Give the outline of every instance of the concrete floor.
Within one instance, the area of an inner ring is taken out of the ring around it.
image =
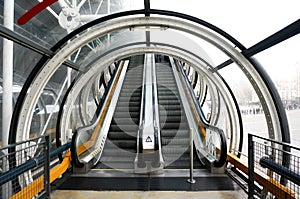
[[[57,190],[51,193],[51,199],[59,199],[63,198],[72,199],[95,199],[93,198],[102,199],[107,199],[105,198],[114,199],[145,199],[143,198],[152,199],[183,199],[181,198],[188,199],[246,199],[247,197],[243,191],[207,191],[195,192],[173,191],[145,191],[147,192],[141,191],[84,191],[62,190]]]

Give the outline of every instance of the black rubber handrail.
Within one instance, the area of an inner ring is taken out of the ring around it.
[[[215,132],[219,135],[220,141],[220,155],[218,160],[214,161],[214,163],[213,163],[215,167],[221,167],[225,164],[227,156],[227,144],[225,135],[222,129],[220,129],[217,127],[210,125],[206,119],[201,107],[193,91],[193,89],[186,74],[181,66],[179,66],[180,73],[181,73],[185,81],[186,86],[187,85],[190,96],[191,96],[197,111],[200,121],[206,130],[208,129]]]
[[[97,106],[96,115],[97,119],[95,119],[93,123],[85,126],[80,127],[77,129],[75,131],[72,138],[71,145],[71,153],[72,161],[75,166],[79,168],[82,168],[84,165],[79,159],[77,151],[77,141],[79,136],[83,131],[86,132],[95,127],[97,124],[101,116],[100,114],[103,107],[104,102],[107,100],[107,97],[113,83],[113,81],[116,81],[115,77],[117,72],[120,67],[121,62],[119,62],[113,73],[112,77],[110,79],[103,95],[100,102],[98,108]]]
[[[142,91],[142,105],[140,108],[140,112],[139,124],[138,135],[138,150],[137,148],[138,156],[137,165],[139,168],[143,168],[146,167],[146,164],[144,160],[143,151],[143,129],[145,117],[145,94],[146,90],[145,81],[145,71],[147,70],[143,70],[143,74]],[[145,56],[144,59],[145,61]]]
[[[300,186],[300,177],[299,173],[297,173],[290,169],[285,166],[281,165],[277,163],[273,160],[270,158],[266,156],[263,156],[259,161],[260,165],[264,168],[267,168],[274,172],[275,172],[280,175],[284,178],[289,180],[294,183]]]
[[[160,165],[160,148],[159,137],[158,137],[160,133],[157,125],[159,125],[159,118],[156,118],[156,116],[157,110],[159,114],[159,110],[157,109],[156,111],[156,106],[158,109],[158,104],[154,103],[157,101],[157,86],[156,71],[155,69],[155,74],[153,70],[152,73],[152,80],[156,79],[155,80],[156,84],[152,83],[152,96],[153,98],[152,103],[153,113],[154,131],[154,149],[155,153],[154,157],[154,161],[152,164],[153,167],[158,168]],[[156,62],[154,61],[154,69],[155,67]],[[153,59],[155,60],[155,58]],[[152,82],[154,82],[153,80]]]

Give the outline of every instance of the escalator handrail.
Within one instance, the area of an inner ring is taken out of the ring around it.
[[[179,66],[180,72],[182,75],[184,79],[191,97],[193,101],[198,115],[201,123],[204,127],[206,129],[208,129],[217,133],[220,137],[220,143],[221,145],[219,151],[220,149],[220,155],[219,159],[214,162],[214,166],[216,167],[220,167],[223,166],[226,161],[227,155],[227,144],[225,135],[223,130],[219,128],[208,123],[198,101],[197,100],[192,87],[191,86],[189,82],[189,80],[186,74],[181,66]]]
[[[103,112],[104,110],[104,106],[103,106],[108,98],[107,98],[110,94],[112,91],[112,86],[114,83],[112,82],[118,81],[119,77],[115,74],[122,72],[121,71],[123,67],[121,67],[119,66],[123,63],[119,63],[117,67],[112,78],[110,79],[112,80],[109,84],[106,90],[108,92],[105,92],[101,99],[102,103],[99,104],[100,108],[98,106],[97,110],[100,109],[99,113],[96,120],[93,123],[86,126],[79,127],[74,133],[71,144],[71,154],[72,160],[76,167],[83,167],[84,165],[80,159],[79,160],[78,147],[77,145],[79,137],[82,133],[86,132],[96,127],[102,117]],[[96,143],[95,141],[94,144]]]
[[[155,59],[152,57],[155,55],[152,55],[151,65],[149,66],[145,65],[149,62],[144,61],[143,79],[142,84],[142,97],[140,109],[140,118],[138,134],[138,148],[137,150],[139,154],[143,153],[143,129],[145,125],[145,117],[146,117],[145,113],[146,107],[145,108],[146,102],[146,93],[147,89],[146,82],[146,67],[150,67],[155,70]],[[151,75],[152,83],[152,95],[153,99],[152,102],[153,116],[152,121],[153,119],[154,141],[154,151],[157,152],[160,150],[159,135],[159,130],[160,132],[159,125],[159,118],[157,115],[158,111],[158,107],[156,81],[156,74],[153,70],[152,73],[152,77]],[[140,155],[138,157],[138,164],[142,165],[144,162],[143,157],[144,156]],[[158,155],[156,155],[155,161],[155,165],[159,165],[160,160]],[[144,60],[147,59],[145,54],[145,56]]]
[[[154,132],[154,150],[156,151],[160,150],[159,136],[160,134],[160,128],[158,124],[160,123],[159,120],[159,115],[158,117],[159,112],[158,105],[157,88],[156,73],[155,62],[155,58],[154,58],[151,63],[153,64],[151,66],[153,70],[152,75],[152,93],[153,101],[152,99],[153,115]]]
[[[141,96],[142,98],[140,108],[140,117],[139,122],[138,139],[138,150],[137,148],[138,153],[142,153],[143,151],[143,136],[142,138],[143,133],[143,129],[145,118],[145,96],[146,90],[145,79],[146,73],[145,66],[145,62],[144,64],[143,70],[142,85],[142,91]],[[144,59],[145,61],[145,56]]]
[[[152,59],[152,63],[153,65],[151,66],[153,70],[152,73],[152,93],[153,101],[152,99],[153,114],[154,134],[154,147],[155,155],[154,160],[152,164],[152,166],[157,168],[161,166],[161,162],[163,165],[163,160],[160,159],[161,153],[162,148],[161,150],[160,130],[159,111],[158,99],[157,82],[157,76],[156,67],[155,56],[153,60]]]

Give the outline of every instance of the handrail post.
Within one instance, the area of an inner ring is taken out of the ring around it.
[[[190,178],[186,181],[192,184],[193,184],[197,181],[194,179],[193,172],[194,168],[193,167],[193,155],[194,157],[193,152],[193,130],[191,127],[190,132]]]
[[[253,199],[254,197],[254,156],[253,136],[250,134],[248,134],[248,199]]]
[[[50,198],[50,192],[51,194],[50,185],[50,136],[48,135],[46,136],[45,137],[45,149],[44,153],[45,157],[44,168],[44,181],[45,187],[44,185],[45,191],[45,196],[46,198]]]

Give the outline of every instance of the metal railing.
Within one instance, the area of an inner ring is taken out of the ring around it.
[[[248,134],[248,168],[249,166],[248,190],[249,198],[257,198],[255,197],[264,198],[285,198],[300,198],[300,148],[293,146],[289,144],[269,139],[254,135]]]
[[[42,136],[0,148],[0,167],[1,171],[0,176],[0,187],[1,185],[0,194],[1,192],[0,198],[6,199],[7,198],[31,198],[30,196],[34,195],[36,199],[37,198],[50,198],[50,144],[49,135],[45,135],[47,136]],[[15,197],[15,194],[26,188],[29,184],[33,184],[34,181],[38,187],[33,187],[33,189],[29,189],[25,192],[22,192],[22,196]],[[36,193],[36,189],[42,190]],[[37,180],[41,182],[36,183]],[[34,191],[34,194],[30,193]]]

